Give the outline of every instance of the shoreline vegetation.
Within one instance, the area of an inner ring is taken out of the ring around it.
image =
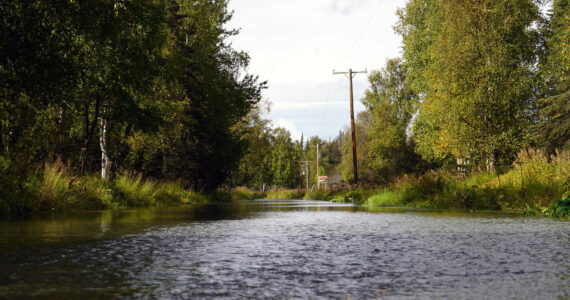
[[[569,1],[442,1],[408,0],[398,11],[394,30],[401,38],[401,56],[371,62],[368,85],[360,99],[364,109],[335,137],[304,136],[293,137],[290,131],[266,117],[272,106],[263,93],[269,83],[249,70],[250,54],[232,46],[231,39],[240,32],[230,26],[233,13],[228,0],[152,1],[59,1],[57,5],[47,1],[9,1],[1,6],[2,14],[0,48],[0,215],[9,216],[69,210],[162,206],[263,198],[299,198],[349,202],[362,205],[431,208],[521,211],[525,214],[567,218],[569,206],[570,107]],[[272,187],[295,188],[303,185],[314,186],[321,174],[327,176],[329,188],[355,183],[361,187],[335,191],[271,190],[263,194],[244,188]]]
[[[568,219],[570,204],[570,152],[563,152],[549,159],[539,150],[528,150],[520,153],[517,162],[510,171],[500,175],[484,172],[474,172],[468,175],[454,171],[444,170],[430,171],[422,175],[405,175],[386,185],[369,188],[356,188],[348,190],[314,190],[306,193],[301,189],[276,189],[261,193],[242,187],[223,189],[208,193],[192,191],[184,188],[182,181],[162,182],[144,178],[133,173],[124,173],[105,181],[95,175],[77,176],[61,161],[46,164],[24,177],[9,173],[11,162],[6,160],[2,161],[0,173],[3,193],[0,197],[0,216],[14,216],[75,210],[90,210],[199,204],[203,203],[261,199],[292,199],[323,200],[335,202],[348,202],[371,207],[396,207],[471,210],[517,211],[526,216],[543,216],[561,219]]]

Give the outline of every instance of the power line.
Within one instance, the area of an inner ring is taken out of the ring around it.
[[[333,75],[345,75],[349,79],[350,93],[350,109],[351,123],[352,141],[353,163],[353,172],[355,183],[358,186],[358,171],[357,160],[356,141],[356,137],[354,117],[353,98],[353,79],[356,74],[361,73],[367,73],[367,70],[363,71],[353,71],[350,68],[348,72],[335,72],[333,69]]]
[[[342,58],[339,63],[339,66],[346,59],[355,47],[362,37],[364,33],[368,28],[374,18],[378,12],[384,1],[380,0],[376,8],[363,29],[357,37],[357,38],[349,49]]]

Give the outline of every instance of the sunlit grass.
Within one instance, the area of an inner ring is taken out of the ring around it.
[[[540,151],[529,149],[521,152],[513,168],[504,174],[498,175],[494,173],[476,172],[466,177],[456,173],[444,170],[432,171],[420,176],[405,176],[397,180],[385,190],[378,193],[368,198],[367,203],[371,206],[401,206],[484,210],[489,209],[515,210],[528,211],[540,214],[546,214],[554,203],[564,206],[566,202],[559,202],[570,193],[570,152],[564,152],[550,158]]]
[[[64,206],[69,197],[71,197],[70,184],[74,179],[68,174],[66,166],[58,159],[55,163],[45,163],[40,178],[38,189],[37,198],[36,197],[37,204],[41,210],[54,209]]]
[[[246,187],[237,187],[233,190],[232,195],[232,199],[235,200],[253,200],[261,198],[263,198],[263,195],[254,192],[250,190]]]
[[[303,199],[305,195],[304,191],[303,190],[291,189],[278,189],[276,190],[271,190],[266,192],[266,199]]]
[[[203,196],[199,194],[189,190],[185,189],[180,181],[175,181],[173,182],[160,182],[155,185],[155,191],[153,195],[155,203],[162,205],[185,204],[191,204],[204,203],[208,200]]]
[[[40,212],[49,212],[65,210],[107,209],[112,208],[141,207],[206,203],[212,200],[202,193],[185,189],[183,184],[178,181],[162,182],[143,178],[139,174],[126,172],[108,180],[103,180],[97,175],[78,176],[65,164],[58,160],[46,163],[36,170],[25,175],[14,174],[10,173],[10,162],[1,159],[0,186],[4,191],[0,196],[0,216],[19,215]]]
[[[367,205],[375,207],[391,207],[402,206],[402,204],[400,198],[397,193],[387,190],[383,190],[383,191],[370,197],[367,201]]]
[[[152,206],[156,204],[154,196],[155,192],[155,184],[150,180],[142,180],[142,176],[129,173],[118,175],[114,181],[113,200],[118,202],[125,206],[137,207],[138,206]]]

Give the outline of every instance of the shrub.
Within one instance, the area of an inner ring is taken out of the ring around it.
[[[86,176],[79,178],[74,178],[70,183],[71,195],[68,200],[66,208],[77,209],[102,209],[114,207],[112,200],[112,190],[108,181],[104,181],[98,176]]]
[[[569,218],[570,214],[570,194],[568,195],[567,195],[565,199],[556,201],[556,202],[551,205],[548,211],[548,215],[551,217],[556,218],[565,219]]]

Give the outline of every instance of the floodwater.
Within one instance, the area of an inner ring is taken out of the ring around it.
[[[30,219],[0,223],[0,298],[105,299],[121,298],[180,299],[212,298],[221,299],[281,298],[324,299],[332,298],[375,299],[427,298],[472,299],[570,299],[570,223],[498,213],[472,213],[391,209],[370,210],[366,208],[318,201],[286,200],[259,200],[232,204],[213,204],[188,207],[73,213],[51,216],[37,216]]]

